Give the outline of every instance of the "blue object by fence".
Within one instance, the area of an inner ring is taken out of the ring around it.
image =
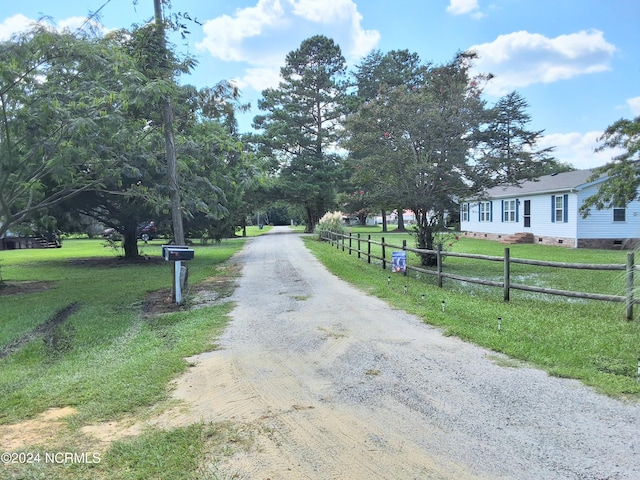
[[[392,272],[397,272],[404,273],[406,270],[406,251],[393,251],[392,254]]]

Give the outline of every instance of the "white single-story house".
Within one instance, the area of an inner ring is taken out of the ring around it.
[[[633,248],[640,243],[640,201],[635,200],[624,207],[599,210],[593,208],[587,218],[583,218],[579,210],[585,199],[594,194],[607,177],[601,177],[593,181],[588,181],[593,172],[588,169],[542,176],[535,181],[526,181],[518,186],[494,187],[482,197],[460,202],[461,230],[464,236],[497,240],[507,243],[533,243],[588,248]]]
[[[416,221],[414,212],[410,210],[403,210],[403,218],[405,225],[413,225]],[[381,215],[375,215],[367,218],[367,225],[380,225],[384,222]],[[395,210],[386,215],[386,220],[388,224],[397,224],[398,219],[397,210]]]

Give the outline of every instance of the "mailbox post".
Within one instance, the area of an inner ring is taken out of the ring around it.
[[[166,261],[174,261],[174,268],[173,283],[175,295],[175,301],[179,306],[182,302],[181,273],[182,271],[182,261],[192,260],[194,257],[194,250],[186,246],[168,245],[162,245],[162,254],[165,260]]]

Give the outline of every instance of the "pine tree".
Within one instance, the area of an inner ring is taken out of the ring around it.
[[[261,140],[265,149],[278,163],[278,175],[277,189],[280,199],[303,208],[306,218],[306,231],[311,232],[319,219],[334,203],[337,185],[341,178],[340,158],[335,152],[340,121],[346,111],[344,106],[346,85],[343,79],[345,72],[345,60],[338,45],[327,37],[318,35],[303,41],[298,49],[289,53],[281,73],[282,80],[279,87],[263,91],[263,97],[257,105],[267,114],[254,117],[254,127],[263,130]]]

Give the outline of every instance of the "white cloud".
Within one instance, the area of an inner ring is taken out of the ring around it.
[[[578,169],[586,169],[601,166],[611,161],[613,157],[622,153],[621,149],[607,149],[601,152],[596,152],[595,149],[602,144],[598,139],[602,136],[603,132],[599,131],[593,131],[585,133],[560,133],[544,135],[537,144],[537,148],[555,147],[553,154],[558,160],[565,163],[569,163]]]
[[[87,21],[87,17],[71,17],[66,19],[60,20],[57,24],[56,28],[59,30],[63,30],[76,31],[82,28],[86,30],[88,28],[93,28],[97,32],[104,34],[110,30],[104,27],[101,23],[94,20]]]
[[[254,90],[261,91],[267,88],[274,88],[279,85],[280,77],[279,67],[274,67],[272,68],[248,68],[243,77],[234,81],[241,90],[248,86]]]
[[[455,15],[459,15],[466,14],[478,9],[478,0],[450,0],[450,3],[446,10],[448,12]]]
[[[602,32],[597,30],[591,30],[549,38],[542,35],[521,31],[499,36],[493,42],[473,46],[468,49],[474,51],[480,55],[474,67],[477,72],[492,73],[495,77],[487,86],[486,92],[493,95],[502,95],[512,90],[537,83],[549,83],[572,78],[579,75],[605,71],[611,69],[609,64],[616,49],[615,46],[606,41]]]
[[[18,14],[5,20],[0,26],[0,41],[9,39],[12,35],[30,30],[33,26],[39,23],[49,29],[61,31],[64,30],[75,31],[86,26],[87,21],[87,17],[71,17],[60,21],[55,25],[45,19],[39,21],[28,18],[22,14]],[[99,32],[105,33],[107,31],[104,26],[99,23],[94,21],[89,21],[90,26]]]
[[[284,13],[280,0],[259,0],[257,6],[236,10],[236,15],[232,17],[225,15],[205,22],[203,26],[205,37],[203,41],[197,44],[198,48],[204,48],[213,56],[225,61],[248,61],[254,63],[269,62],[256,51],[246,48],[243,41],[265,35],[270,29],[274,31],[285,26]]]
[[[627,103],[631,109],[632,113],[637,116],[640,115],[640,97],[635,97],[627,100]]]
[[[17,33],[26,31],[36,22],[21,14],[18,14],[11,17],[7,18],[4,22],[0,24],[0,41],[9,40],[11,36]]]
[[[355,4],[350,0],[319,1],[317,0],[291,0],[294,15],[317,23],[330,23],[337,20],[347,20],[355,14],[357,15],[357,9]]]
[[[481,18],[484,16],[479,10],[478,0],[450,0],[449,6],[447,6],[446,11],[451,14],[456,15],[460,15],[471,14],[475,18]]]
[[[277,70],[284,62],[286,54],[298,47],[302,40],[316,34],[323,34],[333,39],[340,46],[345,57],[359,59],[374,49],[380,38],[379,32],[374,30],[364,30],[361,25],[362,18],[353,0],[259,0],[255,6],[237,9],[232,16],[225,15],[206,21],[203,27],[205,38],[197,44],[198,48],[205,49],[214,57],[226,61],[245,62],[249,64],[247,75],[239,82],[252,86],[258,90],[274,85],[272,74],[267,72]]]

